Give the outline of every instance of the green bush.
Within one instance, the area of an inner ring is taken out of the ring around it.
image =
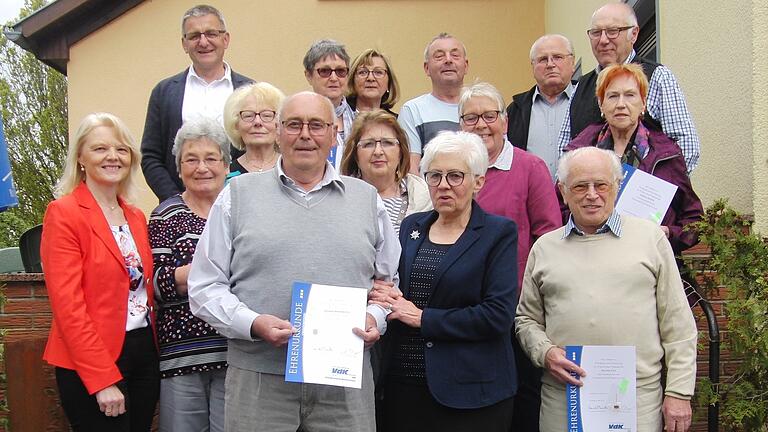
[[[716,387],[707,381],[698,391],[698,398],[701,404],[719,402],[721,406],[720,420],[727,430],[742,430],[748,432],[768,432],[768,326],[768,245],[761,237],[750,232],[751,222],[728,206],[727,200],[719,200],[707,209],[704,220],[696,225],[702,242],[710,247],[712,256],[707,267],[717,273],[714,280],[709,276],[708,286],[721,285],[728,289],[725,308],[728,321],[724,348],[730,351],[734,357],[742,362],[733,376]]]

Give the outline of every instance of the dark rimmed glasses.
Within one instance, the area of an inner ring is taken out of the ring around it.
[[[438,171],[429,171],[424,174],[425,181],[428,185],[432,187],[437,187],[442,181],[444,177],[448,185],[454,187],[461,185],[464,181],[466,174],[461,171],[449,171],[445,173]]]
[[[228,31],[225,30],[208,30],[204,32],[193,32],[187,33],[183,35],[184,39],[191,42],[196,42],[200,40],[201,36],[205,36],[209,40],[216,40],[222,35]]]
[[[490,124],[496,121],[500,115],[500,111],[487,111],[481,114],[465,114],[460,117],[464,124],[471,126],[476,125],[481,117],[486,124]]]
[[[618,37],[621,32],[630,29],[635,26],[625,26],[623,27],[619,27],[600,29],[589,29],[586,31],[589,38],[593,40],[597,40],[601,38],[602,34],[605,33],[608,39],[614,39]]]
[[[276,115],[276,111],[272,110],[263,110],[258,112],[251,110],[243,110],[239,112],[239,116],[241,120],[247,123],[251,123],[255,122],[257,116],[261,121],[266,123],[271,122],[275,119]]]

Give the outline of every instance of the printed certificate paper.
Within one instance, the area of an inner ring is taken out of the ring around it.
[[[583,387],[566,384],[566,393],[568,414],[567,432],[606,432],[610,431],[637,432],[636,393],[636,355],[634,346],[566,346],[566,357],[578,365],[586,371],[587,376],[582,379]]]
[[[618,213],[627,214],[644,219],[650,220],[660,225],[677,190],[677,186],[643,171],[637,169],[627,164],[623,164],[624,176],[620,188],[615,208]]]
[[[313,383],[356,388],[361,388],[364,347],[363,340],[352,332],[353,328],[365,328],[367,299],[367,290],[362,288],[343,287],[294,282],[292,296],[290,323],[298,330],[288,342],[286,363],[285,380],[291,382]]]

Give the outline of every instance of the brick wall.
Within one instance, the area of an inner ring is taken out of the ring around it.
[[[0,310],[0,329],[6,330],[3,339],[5,347],[5,364],[0,364],[0,368],[6,373],[7,382],[0,386],[0,397],[7,400],[10,413],[0,412],[0,418],[7,418],[10,423],[10,430],[14,432],[39,431],[70,431],[69,426],[60,407],[52,368],[41,360],[52,318],[42,274],[10,274],[0,276],[0,286],[4,285],[4,289],[7,299],[6,303]]]

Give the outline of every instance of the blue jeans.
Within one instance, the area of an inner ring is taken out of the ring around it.
[[[161,380],[159,420],[159,432],[166,432],[207,431],[216,432],[224,432],[224,396],[226,368],[217,370],[201,372],[178,376],[165,378]]]

